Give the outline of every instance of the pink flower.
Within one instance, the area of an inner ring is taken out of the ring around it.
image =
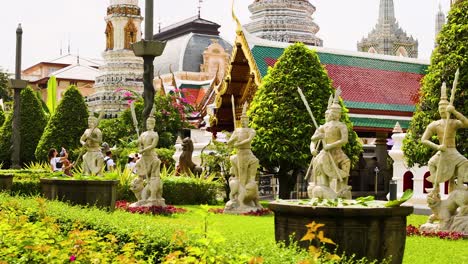
[[[127,101],[128,105],[131,105],[134,100],[131,100],[131,99]]]
[[[125,91],[123,94],[124,97],[132,97],[133,94],[129,91]]]
[[[69,259],[70,262],[72,262],[76,260],[76,256],[75,255],[71,255]]]

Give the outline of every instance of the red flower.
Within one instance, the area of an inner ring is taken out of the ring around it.
[[[76,256],[75,255],[71,255],[69,259],[70,262],[72,262],[76,260]]]

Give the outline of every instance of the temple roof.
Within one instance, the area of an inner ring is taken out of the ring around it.
[[[342,90],[342,96],[356,131],[369,132],[391,132],[397,120],[403,128],[407,128],[419,96],[420,83],[430,62],[417,59],[359,52],[336,50],[312,46],[308,47],[315,50],[333,82],[334,87],[340,86]],[[241,35],[246,37],[236,39],[237,48],[235,54],[245,56],[237,61],[252,60],[261,80],[267,73],[268,67],[273,67],[276,61],[290,44],[261,39],[251,35],[244,30]],[[233,91],[237,89],[256,89],[256,86],[246,86],[248,73],[242,87],[237,88],[230,84],[223,91],[221,103],[217,112],[220,127],[215,128],[220,130],[233,126],[228,124],[229,115],[227,115],[231,106],[228,99],[232,95],[253,93],[256,91]],[[233,80],[239,78],[239,74],[247,65],[241,67],[231,58],[233,65],[230,73]],[[255,69],[251,67],[244,72],[255,73]],[[248,45],[248,51],[240,48]]]
[[[194,33],[219,36],[219,30],[220,25],[216,23],[203,19],[198,16],[194,16],[171,25],[167,27],[162,28],[161,31],[153,36],[154,40],[164,41],[174,39],[186,35],[190,33]]]
[[[166,47],[161,55],[161,56],[155,58],[154,63],[155,67],[155,71],[161,74],[170,73],[169,66],[171,66],[174,72],[183,71],[196,72],[200,72],[200,65],[203,64],[203,52],[211,44],[213,39],[218,40],[218,42],[226,51],[229,55],[233,47],[226,41],[219,36],[215,35],[207,35],[195,33],[190,33],[167,41]]]

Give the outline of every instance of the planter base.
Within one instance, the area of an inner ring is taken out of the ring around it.
[[[114,210],[117,193],[116,191],[118,182],[117,180],[105,180],[101,181],[95,180],[69,180],[47,179],[40,179],[42,194],[48,199],[56,199],[79,205],[87,205],[107,208],[110,210]]]
[[[0,175],[0,191],[7,191],[11,190],[12,185],[13,181],[13,175]]]
[[[283,241],[289,244],[289,237],[294,233],[293,237],[301,247],[308,248],[309,244],[308,241],[300,241],[302,237],[306,234],[307,229],[305,225],[314,221],[325,225],[322,229],[325,236],[331,239],[339,246],[338,251],[340,254],[344,252],[349,256],[355,253],[357,258],[367,257],[370,260],[382,260],[391,256],[391,264],[402,263],[405,246],[406,234],[406,216],[413,212],[413,207],[406,206],[390,208],[322,207],[316,207],[277,202],[273,202],[269,204],[269,209],[275,213],[275,237],[276,241]]]

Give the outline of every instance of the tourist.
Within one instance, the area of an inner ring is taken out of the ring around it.
[[[104,169],[106,172],[113,171],[115,167],[115,164],[112,158],[112,153],[110,150],[106,152],[106,157],[104,158],[105,166],[104,164]]]
[[[125,168],[133,173],[134,173],[136,163],[136,159],[134,154],[132,154],[128,156],[128,161],[125,167]]]
[[[65,149],[62,148],[64,155],[63,157],[57,157],[58,153],[56,149],[55,148],[51,148],[48,153],[48,157],[52,172],[62,171],[63,163],[64,160],[67,160],[68,156],[68,154]]]
[[[65,158],[62,163],[62,171],[63,171],[65,175],[69,176],[73,176],[71,170],[71,169],[73,166],[73,164],[65,157],[68,157],[68,154],[65,148],[62,147],[62,149],[60,153],[60,157],[61,157]]]

